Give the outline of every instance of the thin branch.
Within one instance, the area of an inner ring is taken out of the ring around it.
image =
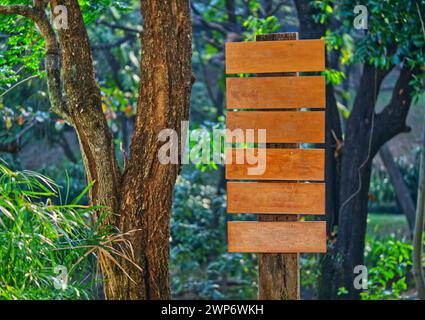
[[[272,10],[266,13],[268,16],[272,16],[278,12],[276,11],[279,11],[286,3],[287,5],[286,1],[281,1],[280,3],[275,6],[275,8],[272,8]]]
[[[39,19],[40,19],[40,12],[36,9],[28,6],[20,5],[12,5],[10,6],[0,6],[0,14],[13,15],[21,15],[29,18],[35,21]]]
[[[33,75],[31,76],[26,78],[22,80],[15,84],[11,87],[1,94],[0,93],[0,98],[2,97],[12,90],[16,87],[30,80],[39,76],[40,75]]]
[[[419,5],[417,1],[416,0],[416,5],[419,17],[421,24],[421,26],[424,38],[425,40],[425,25],[423,20],[422,17]]]
[[[106,50],[118,47],[123,44],[131,40],[132,40],[136,39],[134,35],[126,35],[126,36],[112,43],[108,44],[96,44],[92,45],[92,49],[95,50]]]
[[[220,23],[206,21],[203,16],[201,12],[197,9],[193,3],[192,1],[191,3],[191,7],[194,14],[193,17],[193,26],[198,26],[202,25],[210,29],[212,29],[222,33],[225,37],[228,32],[224,26],[223,24],[218,24]]]
[[[376,128],[373,141],[373,154],[379,151],[380,147],[396,135],[400,133],[410,131],[410,128],[406,126],[406,120],[412,100],[411,94],[414,88],[409,84],[415,75],[420,72],[419,68],[411,70],[409,66],[405,63],[401,69],[399,77],[393,90],[392,97],[387,106],[377,115],[376,124]]]
[[[72,123],[67,111],[66,103],[62,91],[62,86],[60,72],[61,66],[59,48],[59,44],[56,38],[56,36],[44,10],[44,5],[43,1],[35,1],[36,7],[32,7],[20,5],[0,6],[0,14],[13,15],[21,15],[34,21],[43,37],[45,41],[46,54],[45,61],[45,65],[47,76],[47,81],[52,111],[71,123]]]
[[[31,123],[22,130],[10,141],[5,143],[1,143],[0,146],[0,152],[13,153],[17,153],[22,148],[21,139],[25,133],[29,131],[33,126],[34,128],[35,123],[33,120]]]
[[[97,23],[108,27],[112,29],[117,29],[132,33],[139,33],[143,31],[142,28],[134,28],[120,24],[112,23],[106,22],[108,21],[99,20]]]

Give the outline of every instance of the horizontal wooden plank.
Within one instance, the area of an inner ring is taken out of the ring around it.
[[[226,42],[226,74],[247,73],[264,73],[322,71],[325,69],[325,48],[323,40],[295,40],[291,41],[272,41],[250,42]]]
[[[227,213],[234,213],[274,214],[309,214],[320,215],[325,213],[325,183],[311,183],[259,182],[227,182]]]
[[[242,108],[247,109],[289,108],[325,108],[326,103],[325,98],[325,76],[303,76],[301,77],[248,77],[242,78],[236,77],[226,78],[226,85],[227,108],[236,109]]]
[[[308,112],[296,111],[240,111],[232,112],[228,111],[226,115],[226,127],[231,130],[240,129],[252,129],[256,130],[248,134],[245,130],[245,142],[257,142],[258,138],[257,129],[266,129],[266,138],[268,143],[325,143],[325,112],[319,111]],[[233,135],[229,134],[225,137],[227,142],[232,142]]]
[[[228,252],[235,252],[272,253],[322,253],[326,252],[326,223],[322,221],[314,222],[265,222],[243,221],[233,221],[228,223]]]
[[[247,158],[247,155],[253,155],[253,157],[258,157],[258,149],[248,149],[226,148],[226,179],[243,180],[300,180],[323,181],[324,177],[325,149],[265,149],[265,156],[260,157],[258,164],[257,158],[253,159]],[[240,154],[240,161],[237,157],[238,153]],[[255,164],[249,164],[248,160],[252,160],[250,162]],[[254,173],[251,169],[256,168]],[[236,162],[243,162],[240,165]],[[264,150],[259,153],[262,155]],[[264,159],[263,164],[260,161]]]

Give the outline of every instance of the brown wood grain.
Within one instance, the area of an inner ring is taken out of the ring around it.
[[[260,182],[227,182],[227,213],[234,213],[275,214],[302,214],[323,215],[325,212],[325,183],[312,183]]]
[[[325,49],[323,40],[295,40],[291,41],[273,41],[251,42],[226,42],[226,74],[247,73],[263,73],[286,72],[294,72],[323,71],[325,67]]]
[[[239,111],[233,112],[229,111],[226,115],[226,127],[231,130],[238,129],[254,129],[255,131],[248,135],[245,130],[245,142],[257,142],[258,137],[257,132],[258,129],[266,129],[266,135],[267,143],[324,143],[325,139],[325,112],[319,111],[308,112],[286,111]],[[226,142],[232,142],[232,135],[227,135]]]
[[[226,79],[226,86],[227,108],[232,109],[240,109],[238,108],[251,109],[284,108],[325,108],[325,76],[304,76],[302,77],[252,77],[246,78],[232,77]]]
[[[235,252],[273,253],[321,253],[326,252],[326,224],[324,221],[306,222],[267,222],[245,221],[233,221],[228,223],[228,252]]]
[[[226,148],[226,179],[257,180],[300,180],[323,181],[324,177],[325,149],[266,149],[265,162],[266,163],[264,172],[259,175],[253,175],[248,173],[248,168],[257,168],[258,164],[248,164],[247,154],[246,151],[250,149]],[[239,152],[244,156],[242,164],[237,164],[237,152]],[[258,154],[258,149],[252,150],[255,158]]]

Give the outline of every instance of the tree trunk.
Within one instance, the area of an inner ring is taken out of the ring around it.
[[[68,29],[59,29],[58,32],[60,44],[62,61],[62,76],[67,110],[78,135],[88,182],[97,181],[89,192],[89,197],[91,204],[109,207],[112,212],[116,214],[118,207],[119,173],[112,136],[101,107],[100,91],[95,80],[90,44],[78,2],[74,0],[59,0],[51,3],[53,7],[57,5],[66,5],[68,12]],[[105,222],[114,225],[115,216],[111,214]]]
[[[142,69],[139,101],[130,159],[122,177],[119,171],[112,135],[102,111],[100,93],[95,78],[90,44],[79,5],[77,0],[50,0],[51,10],[58,5],[64,5],[67,9],[68,29],[57,29],[59,44],[45,12],[46,4],[43,0],[34,0],[34,7],[21,5],[0,6],[0,14],[19,14],[34,20],[46,41],[46,67],[51,110],[70,122],[76,130],[78,136],[88,183],[94,183],[89,192],[90,205],[106,207],[109,213],[100,223],[105,226],[118,227],[121,233],[132,231],[127,238],[132,248],[116,248],[130,258],[132,262],[116,257],[99,259],[104,277],[104,288],[107,299],[163,299],[171,297],[168,278],[169,232],[170,213],[173,189],[179,169],[178,165],[161,165],[157,157],[159,148],[158,135],[162,129],[171,128],[179,132],[182,120],[187,120],[192,82],[191,61],[191,46],[192,36],[189,0],[177,0],[173,1],[153,0],[142,1],[142,14],[144,18]],[[59,60],[58,47],[61,54]]]
[[[413,271],[417,292],[418,290],[418,298],[424,301],[425,297],[425,278],[422,263],[423,232],[424,228],[425,204],[425,126],[423,136],[421,157],[420,170],[418,189],[417,209],[416,216],[416,225],[414,233],[414,237],[413,266]]]
[[[368,195],[372,161],[382,145],[399,133],[407,131],[405,122],[412,99],[412,88],[409,84],[417,70],[411,70],[406,64],[402,69],[393,91],[393,95],[390,102],[381,113],[374,115],[376,99],[382,81],[391,70],[381,70],[365,64],[359,87],[350,117],[347,122],[341,165],[341,185],[339,197],[340,202],[337,239],[334,249],[326,255],[321,274],[329,279],[321,287],[320,298],[333,299],[337,298],[338,289],[344,287],[349,293],[341,298],[348,299],[359,299],[360,290],[355,289],[353,285],[354,276],[354,266],[363,265],[364,257],[365,236],[367,223]]]
[[[335,248],[325,258],[324,265],[327,269],[322,270],[327,274],[327,283],[322,285],[322,289],[333,298],[337,298],[338,289],[344,287],[350,293],[342,298],[354,299],[358,298],[358,291],[353,287],[354,267],[363,264],[363,255],[366,229],[368,196],[372,160],[374,156],[372,152],[372,139],[373,133],[371,128],[374,124],[374,110],[377,93],[384,74],[371,66],[366,65],[362,76],[361,83],[366,84],[359,88],[351,115],[347,123],[347,128],[342,157],[341,168],[340,204],[338,220],[338,236]],[[319,297],[323,298],[323,291]]]
[[[144,270],[143,274],[129,263],[125,267],[134,282],[122,275],[106,286],[108,296],[115,299],[170,299],[170,294],[168,264],[169,262],[170,214],[174,184],[179,171],[179,165],[162,165],[156,157],[161,146],[158,141],[158,135],[162,129],[171,128],[180,133],[181,121],[188,119],[190,94],[192,82],[191,57],[192,36],[189,0],[164,1],[160,0],[142,1],[142,12],[144,23],[142,37],[141,82],[135,128],[128,165],[123,174],[121,196],[119,229],[124,232],[131,230],[140,229],[138,233],[133,233],[129,238],[136,253],[136,261]]]

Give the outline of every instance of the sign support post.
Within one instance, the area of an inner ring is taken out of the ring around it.
[[[237,216],[228,222],[228,252],[249,252],[259,254],[258,298],[262,300],[300,300],[300,276],[299,253],[326,253],[326,221],[299,219],[299,215],[325,215],[325,209],[325,89],[325,79],[324,75],[310,74],[325,71],[325,46],[323,40],[298,40],[298,33],[258,35],[256,42],[226,43],[226,104],[228,110],[226,114],[226,162],[227,196],[227,212],[232,215],[247,214],[257,214],[257,220],[237,221]],[[251,130],[266,133],[266,138],[247,134]],[[252,161],[253,153],[258,159],[257,163]],[[240,136],[242,131],[244,135],[242,142]]]
[[[299,253],[264,253],[258,255],[259,268],[258,281],[258,298],[261,300],[300,300],[300,276]],[[294,40],[298,40],[298,32],[292,32],[290,33],[278,33],[261,35],[257,36],[257,41],[271,41]],[[298,221],[298,215],[258,215],[258,221]],[[281,73],[267,76],[296,76],[298,73]],[[296,148],[299,144],[286,144],[285,147],[291,147]]]

